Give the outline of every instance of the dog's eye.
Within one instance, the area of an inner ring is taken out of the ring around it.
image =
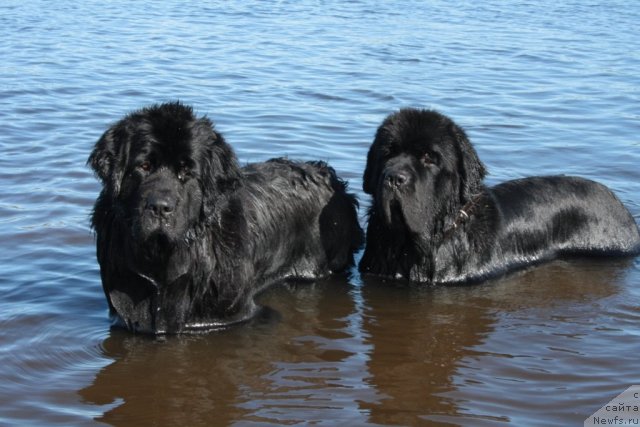
[[[178,172],[178,178],[182,180],[184,180],[191,175],[191,169],[186,161],[182,161],[179,163]]]
[[[148,161],[144,161],[137,165],[138,169],[139,169],[145,172],[149,172],[151,169],[151,163]]]
[[[425,153],[420,159],[422,164],[426,166],[434,165],[437,163],[436,160],[435,156],[434,156],[429,153]]]

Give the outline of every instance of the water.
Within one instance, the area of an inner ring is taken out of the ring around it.
[[[366,151],[378,124],[390,112],[402,106],[435,107],[464,126],[491,172],[489,183],[535,174],[568,173],[596,179],[612,187],[638,220],[640,216],[640,41],[640,6],[632,2],[542,1],[518,5],[495,1],[373,2],[181,2],[3,1],[0,5],[0,383],[0,425],[267,425],[271,424],[366,425],[576,425],[632,384],[640,384],[637,356],[640,345],[640,260],[561,261],[478,286],[443,289],[392,289],[356,274],[310,285],[274,288],[259,298],[271,313],[249,325],[210,335],[153,339],[110,329],[87,217],[100,187],[85,164],[89,151],[106,127],[127,112],[150,103],[180,99],[214,120],[244,163],[278,156],[329,161],[350,184],[365,208],[369,201],[360,189]]]

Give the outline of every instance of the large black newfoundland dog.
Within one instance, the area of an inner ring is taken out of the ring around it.
[[[475,282],[518,268],[565,255],[630,255],[638,253],[640,246],[638,227],[629,212],[607,188],[595,182],[575,177],[557,176],[534,177],[510,181],[489,188],[482,183],[486,171],[463,130],[448,118],[434,111],[413,109],[403,109],[387,117],[378,129],[368,154],[363,186],[365,192],[372,195],[365,250],[359,266],[360,272],[417,282],[448,284]]]
[[[253,296],[269,284],[289,279],[314,279],[344,270],[353,264],[353,253],[362,245],[362,232],[357,219],[357,201],[346,190],[346,184],[336,177],[334,170],[322,162],[295,162],[280,158],[240,168],[232,150],[208,119],[195,117],[191,108],[178,103],[166,103],[131,113],[107,130],[97,143],[88,161],[104,185],[92,213],[92,224],[97,240],[97,253],[103,286],[111,311],[118,323],[133,331],[157,334],[209,330],[249,319],[256,312]]]

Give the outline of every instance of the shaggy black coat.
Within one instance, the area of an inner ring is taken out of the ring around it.
[[[345,270],[353,264],[353,254],[361,245],[363,237],[357,218],[357,202],[331,168],[323,162],[296,162],[280,158],[239,168],[235,154],[209,119],[195,117],[191,108],[178,103],[167,103],[132,112],[107,130],[95,145],[88,162],[102,182],[103,188],[95,204],[90,224],[95,232],[103,288],[115,321],[133,331],[157,334],[215,329],[250,318],[256,310],[252,297],[266,286],[286,279],[314,279]]]
[[[368,155],[363,184],[364,191],[373,196],[369,214],[366,247],[358,269],[364,273],[419,282],[449,284],[475,282],[521,267],[562,256],[581,255],[634,255],[640,250],[640,238],[637,225],[629,212],[609,189],[598,183],[577,177],[557,176],[534,177],[510,181],[490,188],[483,184],[486,170],[463,130],[448,118],[434,111],[413,109],[403,109],[387,117],[378,129]]]

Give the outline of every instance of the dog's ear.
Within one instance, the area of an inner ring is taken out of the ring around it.
[[[192,135],[195,140],[203,148],[204,152],[201,175],[204,197],[204,204],[205,215],[209,216],[215,211],[220,197],[236,188],[241,178],[241,171],[234,151],[221,134],[215,130],[212,122],[206,118],[199,118],[194,124],[192,128]]]
[[[363,190],[365,193],[373,195],[375,193],[381,171],[379,169],[383,162],[381,155],[381,150],[389,144],[390,134],[389,130],[390,122],[390,117],[387,117],[377,130],[374,140],[368,152],[366,165],[363,177]]]
[[[87,164],[90,165],[108,192],[115,196],[119,193],[124,171],[122,164],[126,164],[126,158],[122,159],[121,157],[126,157],[127,150],[122,149],[128,142],[127,132],[120,124],[116,124],[107,130],[96,143],[93,150],[88,159]]]
[[[456,142],[456,147],[458,158],[458,172],[461,180],[460,185],[460,202],[464,204],[471,200],[473,197],[481,192],[484,185],[483,182],[487,172],[484,165],[480,160],[476,152],[462,128],[452,122],[448,125],[448,130],[451,136]]]
[[[372,194],[375,192],[377,180],[376,179],[377,173],[376,168],[377,170],[377,156],[375,142],[370,148],[367,156],[367,160],[365,170],[363,176],[363,191],[367,194]]]

